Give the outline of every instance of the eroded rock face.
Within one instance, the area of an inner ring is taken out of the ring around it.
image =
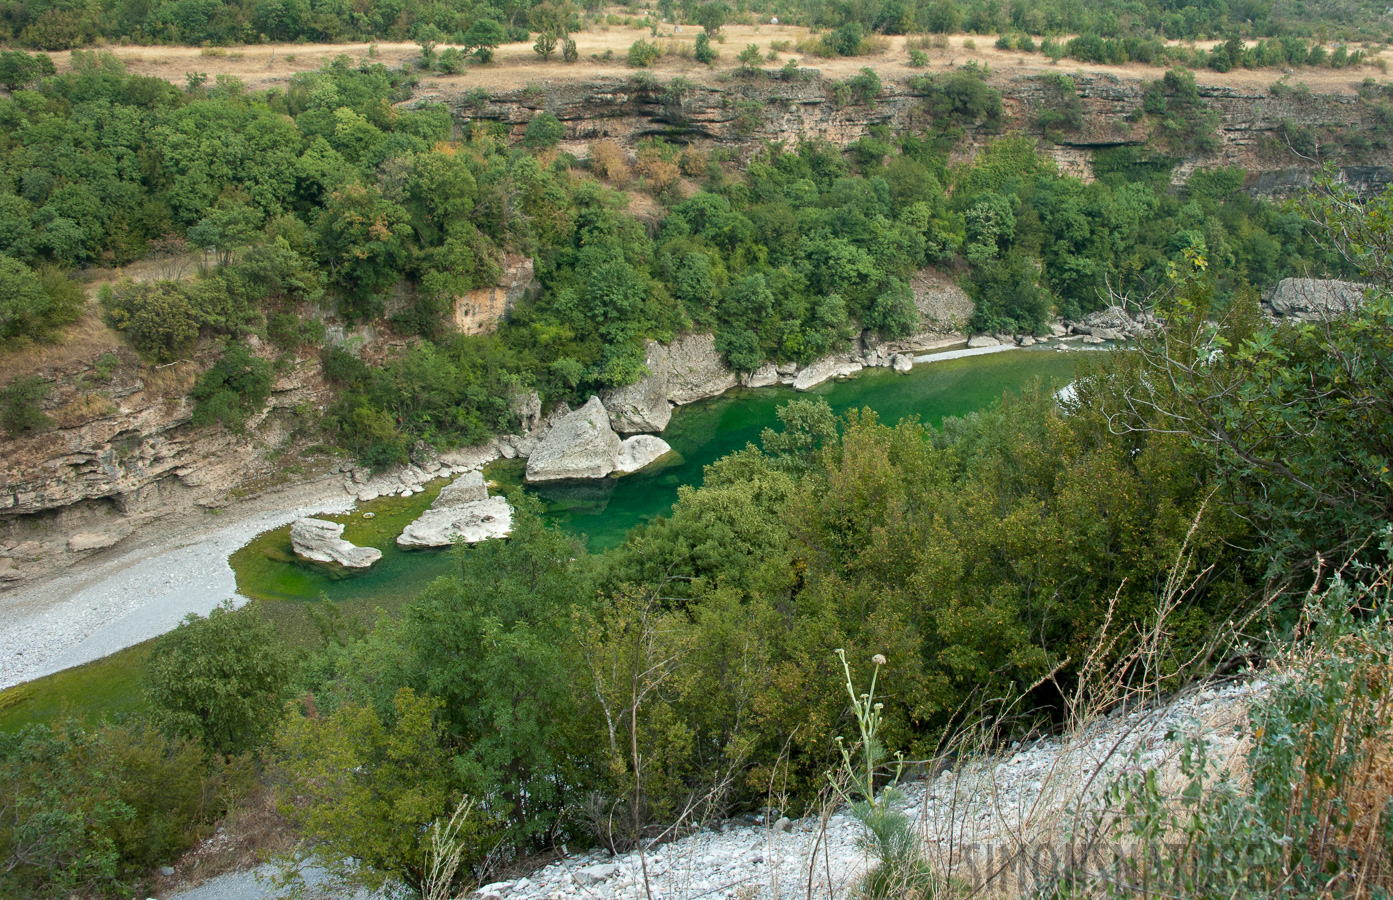
[[[1262,296],[1263,301],[1276,315],[1301,319],[1323,319],[1348,313],[1359,307],[1363,302],[1366,286],[1358,283],[1328,279],[1284,278]]]
[[[707,333],[680,336],[668,348],[668,360],[666,390],[667,399],[677,405],[683,405],[720,394],[739,383],[736,374],[728,368],[714,347],[714,335]]]
[[[657,342],[649,341],[646,348],[645,364],[650,372],[634,384],[619,388],[605,394],[603,402],[609,414],[611,427],[617,432],[625,434],[662,432],[671,418],[672,406],[667,397],[668,349]]]
[[[505,258],[503,269],[498,280],[494,285],[470,291],[455,301],[454,316],[456,327],[464,334],[480,334],[495,331],[499,322],[520,301],[540,289],[535,274],[535,266],[533,258],[510,254]]]
[[[296,520],[291,526],[291,541],[294,552],[302,558],[318,562],[338,564],[350,568],[367,568],[381,558],[381,552],[374,548],[357,546],[342,538],[345,525],[320,519],[304,517]]]
[[[800,371],[793,382],[793,388],[798,391],[805,391],[832,378],[843,377],[859,372],[865,366],[861,361],[848,360],[843,356],[829,356],[815,361]]]
[[[651,435],[642,434],[632,436],[621,443],[614,470],[618,474],[627,474],[641,470],[672,452],[672,448],[663,440]]]
[[[459,541],[470,544],[490,539],[505,537],[511,532],[512,508],[504,497],[492,497],[486,499],[461,503],[440,508],[433,507],[409,525],[396,540],[398,545],[405,548],[445,547]]]
[[[597,396],[592,396],[584,406],[561,418],[529,456],[526,471],[526,479],[533,482],[569,479],[603,478],[614,470],[621,442],[610,425],[609,414]]]

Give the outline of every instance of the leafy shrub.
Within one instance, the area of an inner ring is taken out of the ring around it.
[[[647,68],[657,61],[661,56],[662,51],[658,46],[647,41],[640,39],[632,44],[627,53],[627,65],[632,68]]]
[[[542,112],[532,117],[526,128],[523,142],[526,146],[536,149],[555,147],[565,135],[565,127],[556,116],[549,112]]]
[[[0,85],[13,92],[32,84],[41,78],[54,75],[56,70],[50,57],[46,54],[28,54],[21,51],[7,50],[0,52]]]
[[[925,52],[921,50],[916,49],[909,52],[908,66],[915,68],[923,68],[928,64],[929,58]]]
[[[0,392],[0,423],[9,435],[15,436],[48,428],[53,422],[43,411],[43,403],[51,388],[51,383],[37,376],[18,376]]]
[[[589,154],[590,168],[597,176],[612,182],[617,186],[622,186],[630,176],[629,166],[624,150],[616,141],[604,140],[591,145]]]
[[[189,349],[206,320],[205,314],[189,291],[178,283],[166,281],[138,283],[124,281],[115,286],[103,286],[100,296],[109,323],[124,335],[138,352],[158,362],[170,362]]]
[[[156,865],[169,862],[206,833],[207,826],[250,787],[250,770],[244,763],[210,760],[196,743],[179,738],[170,739],[139,723],[88,729],[68,720],[49,725],[32,726],[17,733],[0,733],[0,873],[0,892],[9,897],[66,898],[76,894],[100,893],[129,896],[130,885]]]
[[[154,721],[169,733],[198,741],[215,753],[239,753],[259,748],[276,725],[292,671],[288,655],[255,604],[235,610],[229,601],[211,611],[206,618],[192,613],[175,629],[155,641],[143,683]]]
[[[242,344],[232,343],[226,349],[221,359],[201,376],[189,396],[197,403],[192,418],[193,425],[202,427],[218,422],[231,431],[239,432],[243,429],[246,417],[260,411],[269,395],[273,380],[270,365],[267,361],[253,355]]]
[[[710,39],[706,33],[702,32],[697,35],[694,48],[694,57],[697,62],[710,66],[718,57],[718,53],[711,45]]]
[[[84,299],[81,287],[69,279],[56,268],[46,267],[36,273],[20,261],[0,252],[0,345],[9,350],[29,340],[50,340],[55,329],[76,321],[83,307]]]
[[[441,702],[402,687],[382,711],[369,704],[346,702],[320,713],[312,696],[292,712],[278,730],[275,742],[281,812],[316,846],[320,858],[340,881],[376,888],[398,879],[419,890],[428,878],[431,827],[448,818],[461,798],[437,717]],[[482,858],[482,836],[472,829],[459,836],[459,848],[466,866]]]

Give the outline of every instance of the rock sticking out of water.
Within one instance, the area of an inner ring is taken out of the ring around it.
[[[628,474],[644,468],[672,452],[671,446],[661,439],[651,435],[642,434],[632,436],[621,443],[614,471],[619,474]]]
[[[791,385],[798,391],[805,391],[832,378],[843,377],[854,374],[865,367],[861,361],[849,360],[839,356],[829,356],[815,361],[799,372]]]
[[[396,541],[399,546],[406,548],[441,547],[449,546],[457,540],[473,544],[484,540],[505,537],[511,532],[512,508],[504,497],[491,497],[486,499],[460,503],[440,508],[431,508],[405,528]]]
[[[293,549],[296,555],[312,561],[337,564],[349,568],[367,568],[381,558],[381,551],[374,548],[357,546],[342,538],[345,525],[321,519],[304,517],[298,519],[292,524],[290,536]]]
[[[592,396],[584,406],[559,419],[551,430],[529,456],[525,478],[531,482],[571,479],[602,478],[614,471],[621,443],[610,424],[609,414],[597,396]]]

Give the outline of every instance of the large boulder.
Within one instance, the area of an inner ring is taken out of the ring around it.
[[[609,414],[598,397],[592,396],[584,406],[561,418],[527,458],[526,479],[533,482],[569,479],[603,478],[614,470],[621,442],[610,425]]]
[[[988,347],[993,347],[1001,345],[1001,341],[994,336],[986,335],[977,335],[969,339],[967,346],[970,349],[976,349]]]
[[[451,483],[442,489],[432,505],[431,509],[441,509],[459,506],[469,503],[481,501],[487,498],[487,489],[482,474],[477,471],[470,471],[462,474]]]
[[[779,374],[777,366],[773,363],[766,363],[752,372],[744,373],[740,376],[740,385],[747,388],[758,388],[771,386],[777,384],[779,380]]]
[[[668,347],[666,398],[676,405],[683,405],[720,394],[737,385],[737,375],[727,366],[715,348],[713,333],[682,335]]]
[[[800,371],[793,382],[793,388],[798,391],[805,391],[832,378],[843,377],[859,372],[865,366],[861,361],[848,360],[843,356],[829,356],[815,361]]]
[[[614,470],[617,474],[628,474],[644,468],[672,452],[671,446],[661,439],[651,435],[642,434],[629,437],[621,443]]]
[[[459,541],[470,543],[507,536],[511,530],[512,508],[504,497],[492,497],[486,499],[450,505],[440,508],[432,507],[405,528],[396,540],[398,545],[405,548],[445,547]]]
[[[646,348],[645,361],[648,373],[636,383],[609,391],[604,395],[603,402],[609,414],[611,427],[617,432],[626,434],[660,432],[665,428],[671,418],[672,406],[667,397],[667,383],[669,356],[667,348],[657,342],[649,341]]]
[[[1263,301],[1277,316],[1316,320],[1344,314],[1356,309],[1362,304],[1367,286],[1359,283],[1328,279],[1284,278],[1262,296]]]
[[[342,538],[345,525],[315,518],[303,517],[293,522],[290,533],[292,548],[296,555],[312,561],[337,564],[349,568],[367,568],[381,558],[381,551],[374,548],[357,546]]]

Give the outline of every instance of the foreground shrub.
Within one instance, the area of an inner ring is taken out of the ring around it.
[[[385,710],[349,700],[327,715],[319,713],[310,697],[290,715],[276,737],[278,768],[283,779],[279,797],[282,812],[319,851],[319,857],[340,881],[378,888],[396,878],[419,890],[429,875],[432,826],[450,819],[460,795],[454,788],[453,770],[436,719],[441,702],[403,687]],[[482,859],[482,837],[474,829],[463,829],[453,836],[465,867]]]
[[[1186,783],[1177,793],[1164,789],[1152,773],[1137,771],[1114,787],[1114,801],[1126,817],[1130,837],[1148,850],[1143,858],[1125,858],[1103,882],[1104,893],[1112,896],[1335,897],[1386,896],[1393,883],[1393,625],[1388,609],[1388,573],[1386,569],[1373,584],[1356,591],[1339,580],[1307,614],[1315,633],[1279,662],[1285,671],[1268,697],[1255,703],[1249,717],[1253,744],[1247,758],[1250,786],[1221,769],[1201,737],[1184,741],[1181,760]]]
[[[289,657],[255,604],[236,611],[229,602],[212,610],[206,618],[191,614],[175,630],[158,639],[152,649],[144,684],[155,721],[173,734],[202,742],[205,747],[220,753],[239,753],[258,748],[276,724],[291,674]]]
[[[168,862],[192,845],[251,783],[251,771],[244,761],[226,763],[209,760],[196,742],[181,738],[170,739],[141,724],[87,729],[69,720],[50,726],[33,726],[15,734],[0,734],[0,895],[11,897],[67,897],[77,894],[106,893],[129,896],[131,884],[157,865]]]

